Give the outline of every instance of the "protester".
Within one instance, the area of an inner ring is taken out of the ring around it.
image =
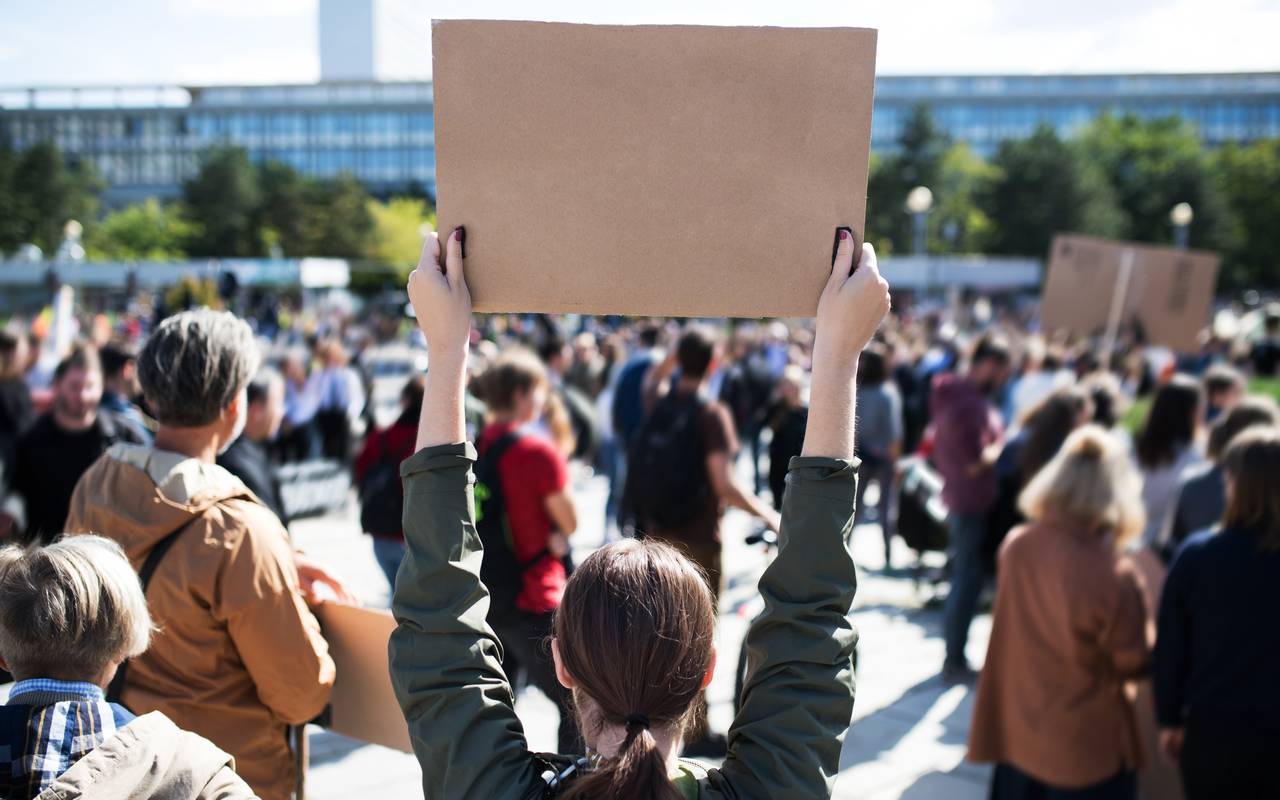
[[[73,490],[81,476],[109,447],[118,442],[142,443],[134,429],[120,423],[113,413],[99,409],[102,392],[102,372],[96,349],[81,344],[57,365],[53,375],[53,404],[51,410],[40,416],[18,440],[14,469],[14,490],[23,502],[25,521],[24,541],[46,543],[63,531]]]
[[[1030,481],[1019,502],[1030,523],[1012,532],[1000,551],[1000,572],[988,652],[980,678],[969,740],[969,759],[995,765],[990,795],[993,800],[1029,800],[1052,797],[1108,800],[1137,797],[1137,776],[1143,757],[1134,707],[1126,695],[1124,681],[1140,676],[1148,666],[1142,587],[1132,565],[1118,555],[1125,541],[1141,532],[1143,517],[1139,479],[1122,446],[1099,427],[1090,426],[1070,434],[1060,452]]]
[[[651,324],[644,324],[637,334],[638,350],[619,370],[613,386],[611,416],[617,451],[616,462],[610,485],[607,507],[613,510],[613,519],[620,531],[634,526],[633,514],[625,505],[628,451],[644,420],[644,382],[647,374],[662,358],[657,346],[661,330]]]
[[[732,340],[732,360],[724,371],[718,398],[731,410],[735,431],[746,445],[741,454],[749,459],[756,494],[763,490],[760,469],[760,434],[769,417],[770,405],[781,370],[775,377],[765,343],[759,341],[756,328],[744,326],[735,331]]]
[[[984,575],[983,546],[986,539],[988,517],[997,498],[997,483],[990,452],[1003,436],[1003,426],[991,399],[1008,378],[1011,360],[1007,345],[997,338],[983,338],[974,349],[966,374],[943,373],[934,379],[930,403],[934,428],[932,458],[944,480],[942,498],[947,507],[951,551],[950,572],[951,587],[944,610],[944,630],[947,647],[942,676],[949,681],[971,681],[974,675],[965,653],[970,624],[976,611]]]
[[[1007,420],[1014,421],[1021,419],[1055,390],[1070,382],[1071,373],[1062,371],[1062,361],[1059,353],[1050,350],[1041,338],[1032,338],[1026,343],[1023,368],[1010,387]]]
[[[590,400],[595,398],[602,390],[608,378],[606,361],[602,356],[595,336],[588,332],[583,332],[573,338],[573,352],[570,366],[565,371],[564,380],[565,384],[574,388],[584,397]]]
[[[488,620],[509,658],[508,666],[517,666],[560,709],[559,746],[563,749],[576,748],[579,737],[567,692],[555,679],[552,663],[542,644],[551,631],[553,616],[561,601],[567,575],[563,557],[568,551],[567,538],[577,530],[577,513],[569,488],[568,461],[551,441],[530,428],[541,417],[550,389],[544,364],[530,351],[513,349],[499,356],[482,377],[483,397],[490,410],[490,421],[476,442],[483,475],[492,470],[501,485],[485,487],[501,494],[505,529],[509,532],[510,553],[520,568],[510,578],[516,586],[494,586],[495,598],[490,604]]]
[[[886,571],[892,567],[891,545],[895,532],[891,517],[894,480],[897,461],[901,455],[904,436],[902,402],[895,385],[891,380],[891,366],[887,350],[873,342],[862,354],[858,379],[858,454],[861,464],[855,525],[865,522],[866,507],[862,499],[867,487],[873,482],[878,486],[877,521],[882,530]]]
[[[1120,431],[1116,429],[1128,408],[1128,399],[1124,394],[1119,380],[1114,374],[1097,372],[1088,376],[1083,382],[1083,387],[1088,393],[1093,409],[1093,422],[1116,435],[1120,435]]]
[[[674,351],[646,377],[646,405],[650,410],[630,453],[628,497],[637,515],[637,535],[661,539],[674,545],[702,568],[717,599],[722,585],[720,522],[725,507],[736,507],[751,514],[776,531],[779,514],[735,480],[732,463],[739,449],[733,421],[725,405],[706,396],[706,384],[715,367],[717,343],[709,329],[693,325],[682,334]]]
[[[1232,367],[1222,364],[1215,364],[1206,370],[1201,378],[1205,400],[1205,422],[1211,423],[1230,410],[1245,393],[1246,385],[1244,375]]]
[[[1253,428],[1234,439],[1222,459],[1226,476],[1227,504],[1219,532],[1203,532],[1188,539],[1171,565],[1160,603],[1154,673],[1157,714],[1164,754],[1179,766],[1187,799],[1280,797],[1280,772],[1275,761],[1280,745],[1280,624],[1280,486],[1280,428]]]
[[[1019,499],[1024,489],[1045,465],[1057,454],[1071,432],[1089,422],[1093,415],[1092,401],[1082,388],[1063,388],[1052,392],[1030,408],[1018,422],[1016,430],[1004,443],[994,467],[998,483],[998,495],[989,520],[987,550],[988,558],[994,558],[1004,537],[1017,525],[1025,520],[1019,509]]]
[[[1264,320],[1264,329],[1262,338],[1253,345],[1248,356],[1254,375],[1262,378],[1280,377],[1280,314],[1274,313],[1269,313]]]
[[[300,353],[288,353],[280,363],[285,379],[285,415],[278,447],[283,464],[318,459],[322,456],[322,443],[316,420],[320,402],[318,374],[308,375],[306,359]]]
[[[139,441],[146,443],[151,442],[151,433],[140,409],[134,402],[142,393],[137,378],[136,353],[124,344],[114,343],[105,345],[99,352],[103,374],[103,389],[100,407],[114,414],[117,421],[131,429]]]
[[[439,243],[433,238],[408,291],[432,354],[417,454],[405,464],[407,537],[410,550],[394,601],[399,624],[390,645],[393,680],[422,770],[424,792],[437,799],[544,796],[550,779],[561,789],[569,771],[577,780],[567,786],[567,798],[828,797],[838,768],[842,737],[852,712],[853,687],[850,661],[855,638],[847,616],[857,579],[844,541],[851,529],[855,476],[852,423],[857,356],[888,308],[888,293],[869,246],[851,277],[853,238],[845,231],[819,308],[812,407],[803,457],[792,464],[782,547],[760,584],[769,609],[748,634],[758,655],[723,766],[711,772],[678,759],[683,732],[714,667],[714,602],[697,569],[670,547],[651,541],[626,541],[606,546],[585,561],[569,582],[551,643],[558,677],[573,693],[591,759],[548,760],[528,752],[494,636],[483,623],[486,594],[480,579],[476,537],[463,534],[475,524],[470,487],[473,450],[463,442],[462,388],[470,314],[459,228],[448,242],[447,273],[439,267]]]
[[[781,512],[786,478],[791,458],[799,455],[802,449],[805,431],[807,427],[808,407],[806,400],[807,381],[803,368],[792,364],[785,370],[779,385],[779,401],[770,416],[769,425],[772,435],[769,447],[769,485],[774,508]]]
[[[17,336],[0,330],[0,543],[11,538],[17,533],[17,521],[13,515],[21,513],[19,509],[10,505],[9,493],[13,483],[18,438],[33,420],[32,404],[30,391],[23,378],[27,358],[25,337]]]
[[[354,464],[354,473],[361,500],[361,527],[372,538],[374,555],[389,584],[394,588],[396,574],[405,553],[403,530],[403,486],[399,477],[400,465],[414,452],[417,429],[422,406],[424,382],[420,375],[414,375],[401,392],[401,412],[395,421],[385,429],[370,432]]]
[[[321,442],[321,452],[324,457],[346,464],[350,461],[353,422],[360,417],[366,402],[362,382],[357,372],[349,364],[349,354],[337,339],[327,339],[318,343],[316,350],[322,367],[317,376],[316,392],[318,403],[315,419]]]
[[[249,382],[246,389],[247,415],[243,433],[217,456],[216,463],[241,480],[253,493],[286,527],[290,521],[283,504],[279,482],[265,446],[276,438],[284,418],[284,379],[276,370],[263,367]]]
[[[1173,508],[1170,534],[1163,554],[1170,558],[1188,537],[1219,523],[1226,506],[1226,489],[1221,458],[1232,441],[1243,432],[1255,426],[1280,426],[1280,411],[1275,400],[1265,396],[1247,396],[1216,421],[1210,431],[1207,449],[1208,461],[1183,473],[1180,479]]]
[[[1144,424],[1134,440],[1134,456],[1143,476],[1143,499],[1147,517],[1141,544],[1159,553],[1167,544],[1171,515],[1179,480],[1184,472],[1202,462],[1198,441],[1204,403],[1203,392],[1198,382],[1184,375],[1175,375],[1157,390]]]
[[[255,797],[235,771],[232,757],[198,735],[180,729],[164,714],[154,711],[137,717],[121,704],[107,701],[103,692],[122,662],[145,653],[154,631],[139,580],[117,544],[97,536],[80,536],[26,549],[10,546],[0,550],[0,667],[11,669],[16,680],[0,713],[0,796],[10,800],[65,798],[199,800],[237,800]]]
[[[201,734],[234,756],[240,773],[264,800],[287,800],[295,785],[295,768],[285,729],[315,718],[328,702],[335,668],[306,599],[319,600],[314,583],[323,582],[345,599],[343,588],[325,570],[292,551],[282,524],[239,480],[213,462],[242,432],[247,418],[247,385],[258,368],[257,347],[248,325],[228,313],[202,310],[181,313],[165,320],[153,332],[139,356],[139,377],[147,404],[158,425],[154,447],[115,445],[87,471],[76,487],[66,525],[69,531],[101,534],[119,543],[136,566],[158,557],[148,589],[153,617],[163,631],[146,653],[131,661],[118,700],[136,712],[161,711],[179,726]]]
[[[539,355],[544,363],[551,393],[565,414],[570,427],[572,444],[569,448],[568,457],[590,464],[600,446],[601,433],[590,396],[566,380],[565,376],[571,365],[570,350],[563,340],[557,337],[550,337],[539,349]]]

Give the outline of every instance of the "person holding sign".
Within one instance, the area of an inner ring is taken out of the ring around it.
[[[848,229],[840,229],[832,272],[818,304],[811,407],[802,454],[790,464],[778,555],[759,583],[769,609],[747,634],[751,661],[741,709],[728,735],[728,755],[720,769],[707,771],[677,759],[699,695],[715,670],[714,613],[709,587],[692,563],[664,543],[630,540],[606,546],[583,562],[569,580],[554,624],[552,650],[558,679],[572,692],[588,751],[585,757],[539,756],[528,751],[495,635],[484,622],[489,600],[479,576],[482,557],[475,526],[472,478],[475,450],[464,439],[464,388],[472,303],[463,273],[463,230],[451,233],[442,262],[439,242],[433,236],[409,281],[408,292],[431,354],[417,453],[403,465],[407,554],[392,605],[398,624],[389,644],[392,679],[423,773],[424,791],[434,798],[644,797],[649,798],[828,797],[838,768],[842,735],[853,712],[852,656],[856,635],[846,616],[856,589],[856,573],[845,541],[852,528],[857,465],[854,453],[855,378],[860,354],[889,308],[888,288],[867,245],[854,271],[855,242]]]

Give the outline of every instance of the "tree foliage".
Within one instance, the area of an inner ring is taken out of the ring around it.
[[[1166,244],[1172,242],[1171,208],[1179,202],[1188,202],[1194,210],[1195,219],[1190,231],[1190,246],[1223,251],[1231,249],[1234,234],[1226,200],[1211,176],[1211,161],[1194,128],[1178,117],[1141,119],[1133,115],[1105,115],[1096,119],[1083,131],[1078,143],[1086,160],[1100,169],[1111,186],[1126,224],[1119,235],[1138,241]]]
[[[978,200],[987,217],[999,223],[991,227],[985,243],[991,253],[1042,257],[1047,252],[1052,235],[1059,232],[1074,232],[1114,237],[1124,235],[1127,229],[1125,216],[1119,207],[1107,177],[1074,146],[1061,140],[1051,128],[1042,125],[1029,139],[1002,142],[992,160],[995,173]]]
[[[172,260],[186,258],[184,247],[195,231],[195,227],[184,218],[181,208],[176,204],[162,205],[153,197],[141,203],[129,206],[109,214],[85,236],[84,244],[88,258],[92,260]]]
[[[98,205],[97,197],[103,185],[89,165],[83,162],[69,163],[52,143],[40,143],[14,154],[7,146],[0,145],[0,252],[11,252],[23,243],[35,243],[49,256],[56,252],[64,237],[64,227],[67,221],[76,219],[87,229],[91,227],[96,216]]]
[[[1280,281],[1280,139],[1254,142],[1248,146],[1226,145],[1213,156],[1214,172],[1219,187],[1236,224],[1227,253],[1230,269],[1225,276],[1231,288],[1274,288]]]

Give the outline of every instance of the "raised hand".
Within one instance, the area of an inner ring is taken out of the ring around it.
[[[441,265],[441,246],[437,234],[433,232],[425,244],[418,267],[409,275],[407,291],[420,327],[426,338],[432,360],[439,358],[450,358],[465,354],[469,339],[471,323],[471,300],[465,280],[463,265],[465,241],[465,230],[459,226],[452,233],[447,241],[444,261]]]
[[[840,228],[837,234],[836,253],[830,277],[819,301],[814,346],[810,409],[802,455],[848,459],[853,457],[856,389],[855,381],[860,353],[874,334],[890,306],[888,283],[880,276],[873,247],[864,243],[857,269],[849,273],[853,263],[854,239],[848,228]]]
[[[465,230],[458,226],[447,240],[445,259],[441,265],[441,245],[434,232],[425,245],[418,267],[408,277],[408,294],[420,327],[427,340],[429,359],[417,444],[418,448],[462,442],[465,437],[464,410],[464,383],[471,325],[471,301],[463,270]]]
[[[840,228],[832,272],[821,296],[816,317],[815,370],[819,352],[826,358],[844,361],[856,357],[871,339],[890,307],[889,284],[880,276],[873,246],[864,242],[857,268],[853,270],[854,238],[847,228]]]

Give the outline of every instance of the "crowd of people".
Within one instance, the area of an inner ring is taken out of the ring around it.
[[[83,779],[91,763],[152,763],[150,786],[185,780],[195,796],[289,798],[296,778],[288,736],[325,710],[335,672],[312,608],[323,596],[351,597],[340,579],[290,545],[280,466],[324,460],[350,470],[375,558],[393,590],[400,628],[392,642],[393,677],[428,784],[459,798],[567,766],[528,760],[504,710],[480,721],[484,706],[511,706],[511,686],[536,685],[560,710],[558,752],[603,754],[583,798],[643,784],[664,769],[728,797],[741,786],[828,791],[850,709],[847,549],[835,546],[867,521],[883,536],[884,562],[860,565],[893,573],[900,464],[914,454],[939,475],[949,536],[942,679],[978,683],[969,757],[994,764],[992,797],[1136,797],[1139,769],[1159,755],[1179,765],[1187,797],[1280,795],[1268,754],[1280,751],[1280,699],[1269,679],[1280,667],[1280,539],[1280,414],[1273,399],[1247,392],[1247,378],[1277,376],[1280,318],[1267,319],[1263,337],[1244,349],[1210,341],[1200,353],[1178,357],[1130,339],[1099,355],[1095,341],[1037,333],[1033,313],[976,304],[898,313],[834,347],[839,315],[873,310],[874,286],[828,287],[817,320],[721,325],[667,320],[464,314],[455,277],[424,258],[407,345],[427,343],[427,374],[405,375],[390,424],[378,424],[371,362],[389,325],[344,318],[307,333],[251,324],[226,312],[188,310],[147,327],[132,320],[87,336],[48,364],[41,343],[14,325],[0,334],[0,540],[16,543],[0,555],[0,658],[17,681],[0,718],[5,742],[28,740],[26,754],[54,747],[60,761],[0,763],[0,794],[23,798]],[[704,690],[722,576],[722,518],[729,507],[790,538],[762,582],[772,614],[752,629],[752,664],[741,716],[768,733],[734,739],[706,727]],[[589,472],[607,477],[606,547],[575,565],[569,541],[581,523],[573,480]],[[968,628],[995,583],[991,642],[980,671],[973,668]],[[636,663],[680,678],[671,696],[639,690]],[[781,674],[811,657],[816,696],[789,690]],[[100,719],[95,731],[37,725],[31,710],[48,707],[65,720]],[[479,572],[466,557],[455,537],[469,525],[485,548]],[[792,581],[803,581],[827,616],[804,620]],[[675,760],[680,753],[726,759],[712,775]],[[803,715],[813,741],[784,741],[791,714]],[[1155,690],[1147,709],[1125,687],[1145,679]],[[1133,431],[1121,424],[1133,402],[1150,405]],[[1156,747],[1143,730],[1144,713],[1161,729]],[[465,500],[466,472],[474,471],[474,504]],[[751,764],[751,747],[773,749]]]

